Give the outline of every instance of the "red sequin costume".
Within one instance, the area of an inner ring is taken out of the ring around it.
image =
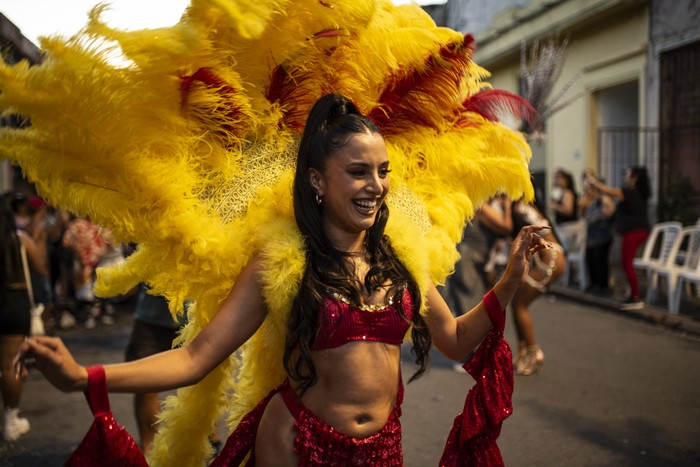
[[[0,64],[0,108],[32,120],[31,128],[8,129],[0,134],[0,155],[20,164],[45,199],[112,229],[117,239],[140,245],[120,267],[100,269],[95,289],[102,297],[123,294],[142,281],[169,300],[171,310],[182,309],[185,298],[196,301],[191,320],[181,334],[180,344],[189,345],[214,315],[250,258],[264,255],[267,316],[262,326],[240,349],[241,358],[230,358],[200,382],[178,392],[177,401],[165,406],[150,459],[155,466],[204,465],[209,455],[208,431],[226,410],[232,429],[267,393],[285,380],[281,359],[288,315],[305,265],[304,241],[295,225],[291,192],[299,141],[311,104],[331,90],[342,93],[379,126],[392,159],[391,192],[385,200],[392,210],[385,234],[424,294],[429,283],[440,283],[454,266],[461,231],[478,206],[496,193],[532,199],[534,192],[528,167],[531,151],[523,136],[496,122],[505,107],[519,112],[527,106],[516,96],[491,87],[484,79],[489,74],[472,60],[475,44],[471,36],[437,26],[417,4],[395,6],[388,0],[288,0],[193,0],[176,26],[130,32],[108,26],[101,16],[105,6],[94,8],[88,26],[68,39],[52,38],[41,43],[47,59],[37,66]],[[111,56],[124,56],[121,64],[109,64]],[[74,118],[65,119],[66,107]]]
[[[294,451],[298,458],[300,466],[348,466],[355,465],[378,466],[403,466],[400,417],[403,398],[403,386],[400,381],[395,405],[384,427],[378,432],[366,438],[354,438],[337,431],[305,407],[298,399],[291,388],[287,380],[283,385],[275,389],[243,418],[236,430],[232,433],[222,451],[211,465],[213,467],[238,466],[250,455],[245,466],[255,466],[254,452],[255,438],[260,420],[269,401],[275,394],[280,393],[288,409],[295,419],[294,429],[297,433],[294,443]]]
[[[492,290],[483,297],[483,303],[493,324],[491,331],[475,353],[464,366],[465,370],[475,379],[476,383],[470,390],[465,401],[463,412],[456,417],[440,461],[440,467],[474,466],[485,466],[492,467],[504,465],[496,440],[500,433],[502,422],[512,414],[513,370],[511,349],[503,337],[505,326],[505,313]]]
[[[500,433],[502,423],[512,412],[513,372],[511,350],[504,338],[505,313],[491,291],[483,300],[494,325],[491,331],[464,367],[477,382],[467,395],[463,412],[456,417],[439,464],[442,467],[470,466],[488,467],[504,465],[496,440]],[[258,424],[269,401],[276,394],[280,392],[295,421],[294,428],[297,433],[294,443],[294,451],[299,457],[299,466],[345,466],[350,465],[403,466],[400,417],[403,398],[403,385],[400,380],[396,403],[383,429],[368,438],[356,439],[338,432],[302,405],[287,382],[276,388],[251,411],[243,419],[212,466],[238,466],[248,457],[247,466],[254,466],[254,447]],[[365,314],[340,300],[326,299],[325,316],[314,348],[328,348],[330,341],[337,346],[352,340],[390,340],[408,327],[391,305],[384,310]],[[405,314],[410,320],[411,296],[406,290],[400,303]],[[372,321],[383,325],[373,327]]]
[[[312,345],[312,350],[320,350],[339,347],[351,341],[370,341],[401,345],[410,326],[409,324],[413,317],[413,302],[408,289],[404,289],[400,301],[403,317],[398,312],[395,306],[392,298],[386,306],[370,310],[351,306],[346,298],[340,296],[333,298],[327,297],[324,304],[324,310],[316,338]]]
[[[299,466],[339,466],[356,465],[403,466],[400,417],[403,398],[403,384],[399,378],[397,397],[392,411],[384,427],[378,432],[366,438],[354,438],[337,431],[305,407],[293,391],[288,381],[273,390],[249,413],[245,416],[229,438],[223,450],[212,465],[217,466],[238,466],[250,454],[247,465],[254,466],[254,446],[258,425],[268,403],[275,394],[280,393],[287,407],[295,420],[294,429],[297,433],[294,443],[294,451],[299,458]],[[348,342],[362,340],[401,345],[413,315],[413,305],[410,293],[405,289],[398,304],[404,312],[402,317],[392,299],[385,307],[369,310],[351,306],[345,298],[337,295],[326,299],[317,337],[312,348],[318,350],[338,347]]]
[[[211,465],[215,467],[247,465],[255,466],[254,448],[258,426],[267,405],[274,395],[280,393],[289,411],[295,419],[294,428],[296,435],[293,448],[301,466],[341,466],[356,465],[379,466],[403,466],[400,417],[404,390],[399,376],[397,396],[393,409],[384,427],[376,433],[366,438],[354,438],[337,431],[305,407],[293,392],[288,380],[273,390],[246,415],[228,439],[224,448]],[[505,325],[505,314],[492,291],[484,297],[484,304],[494,325],[489,334],[472,357],[464,366],[477,383],[469,392],[462,413],[456,417],[440,462],[440,467],[473,466],[502,466],[503,462],[496,440],[499,436],[502,422],[512,413],[513,372],[511,351],[503,336]],[[324,317],[319,332],[321,347],[326,348],[331,344],[338,346],[353,340],[386,340],[392,342],[405,334],[409,327],[408,321],[401,316],[392,302],[385,308],[366,313],[362,309],[352,307],[343,300],[326,299]],[[109,452],[118,459],[132,458],[135,465],[142,465],[143,458],[135,444],[108,412],[107,419],[101,420],[104,410],[95,412],[97,421],[108,427],[96,442],[95,425],[70,460],[71,465],[90,465],[91,459]],[[95,377],[91,376],[89,400],[108,400],[103,370],[98,374],[100,383],[96,388]],[[399,302],[406,318],[410,320],[412,306],[410,294],[405,290]],[[108,401],[101,405],[109,412]]]

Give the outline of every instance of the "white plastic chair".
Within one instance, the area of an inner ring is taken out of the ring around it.
[[[560,240],[566,252],[566,270],[562,279],[565,286],[569,285],[571,266],[575,264],[578,275],[578,284],[580,290],[585,290],[588,284],[586,261],[587,226],[584,219],[555,226],[557,236]]]
[[[693,274],[697,269],[698,257],[700,254],[700,226],[684,227],[676,239],[665,264],[652,266],[649,270],[655,284],[661,279],[665,280],[669,312],[677,315],[680,302],[680,296],[679,283],[681,274],[690,273],[685,278],[693,279]]]
[[[672,248],[682,228],[681,222],[670,221],[655,224],[652,228],[643,250],[641,257],[634,258],[632,266],[646,270],[646,281],[647,287],[646,302],[651,303],[655,296],[657,285],[657,276],[653,273],[653,269],[657,267],[663,267],[666,263]]]
[[[671,283],[671,275],[668,276],[669,312],[673,314],[679,313],[680,304],[682,292],[685,284],[693,284],[697,287],[700,287],[700,225],[684,228],[681,235],[688,238],[686,252],[683,265],[679,267],[676,273],[675,282]]]

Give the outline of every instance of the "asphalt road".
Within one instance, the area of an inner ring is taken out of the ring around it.
[[[546,355],[545,367],[540,374],[528,377],[517,377],[514,395],[514,413],[504,424],[499,443],[506,465],[514,467],[539,466],[700,466],[700,405],[698,398],[700,379],[700,338],[695,335],[669,330],[665,327],[569,300],[547,296],[538,300],[532,309],[541,345]],[[37,374],[33,372],[26,385],[22,408],[32,425],[32,431],[15,443],[0,442],[0,467],[42,467],[62,465],[90,427],[91,417],[82,393],[64,394],[52,388]],[[404,453],[407,467],[437,466],[446,437],[472,383],[468,374],[454,371],[450,362],[435,353],[432,368],[426,376],[407,386],[403,409]],[[118,312],[116,325],[109,327],[102,325],[91,331],[76,329],[60,333],[82,364],[122,361],[130,325],[129,302]],[[132,434],[136,433],[129,395],[111,394],[110,399],[116,417]],[[413,371],[408,346],[404,345],[404,376],[407,380]],[[508,326],[505,337],[513,344],[512,327]]]
[[[602,309],[546,295],[535,302],[532,311],[540,343],[547,357],[541,374],[527,377],[515,376],[514,414],[504,423],[499,443],[506,466],[514,467],[539,466],[650,466],[700,466],[700,404],[697,399],[700,381],[700,338]],[[408,386],[403,421],[407,467],[435,466],[454,417],[461,408],[466,392],[471,385],[471,378],[449,370],[449,362],[436,358],[435,367],[427,377]],[[512,345],[516,342],[510,324],[505,336]]]

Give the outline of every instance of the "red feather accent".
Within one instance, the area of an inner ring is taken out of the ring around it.
[[[465,35],[460,41],[444,45],[437,54],[427,57],[423,68],[410,70],[403,69],[389,77],[377,105],[367,115],[378,124],[383,133],[398,133],[403,127],[417,125],[435,128],[440,128],[438,122],[432,120],[436,117],[424,112],[426,106],[436,109],[443,109],[451,114],[448,118],[454,118],[454,108],[459,112],[460,86],[470,64],[474,49],[474,38],[470,35]]]
[[[195,82],[200,82],[204,84],[206,88],[219,94],[221,101],[220,105],[225,108],[222,112],[218,108],[212,109],[208,109],[206,113],[212,116],[220,116],[220,134],[227,137],[231,134],[235,132],[236,127],[245,119],[245,109],[241,106],[236,104],[233,98],[237,93],[236,89],[215,73],[209,68],[200,68],[194,74],[187,76],[182,76],[180,88],[181,94],[181,110],[187,111],[192,85]]]
[[[218,76],[209,68],[199,68],[193,75],[181,77],[181,106],[184,110],[187,106],[189,93],[191,86],[194,81],[199,81],[205,84],[209,88],[218,88],[222,94],[234,94],[235,92],[234,88],[227,84],[223,79]]]
[[[524,120],[530,125],[537,119],[537,112],[533,106],[526,100],[522,97],[507,91],[501,90],[486,89],[472,95],[463,102],[464,109],[469,112],[473,112],[478,114],[491,121],[497,121],[506,114],[510,114],[520,120]]]
[[[288,85],[288,81],[289,75],[285,68],[280,64],[273,69],[270,79],[270,84],[267,90],[266,95],[267,100],[272,104],[281,100],[284,92],[284,88]]]
[[[315,71],[310,71],[298,69],[290,70],[283,65],[278,65],[273,69],[270,79],[270,84],[267,90],[266,97],[270,103],[279,103],[283,113],[282,123],[285,127],[302,132],[309,112],[317,98],[334,91],[331,89],[319,89],[314,87],[313,81],[309,79]],[[303,83],[311,83],[306,85]]]

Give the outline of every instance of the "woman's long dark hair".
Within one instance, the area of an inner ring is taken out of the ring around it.
[[[556,174],[563,178],[565,182],[566,188],[567,188],[573,192],[576,193],[574,179],[571,173],[565,170],[560,168],[561,169],[557,169]]]
[[[634,166],[629,169],[632,176],[636,178],[635,189],[642,195],[644,199],[650,198],[651,194],[651,189],[648,174],[646,168],[641,166]]]
[[[385,203],[380,207],[374,225],[367,230],[364,244],[370,267],[363,284],[358,281],[349,260],[349,254],[334,247],[324,231],[322,217],[322,207],[315,202],[315,193],[310,183],[309,168],[324,173],[328,159],[347,144],[352,135],[370,132],[380,134],[379,130],[372,120],[361,114],[354,104],[342,95],[330,94],[319,99],[310,111],[299,148],[294,185],[294,208],[296,223],[304,238],[306,249],[306,264],[300,287],[291,309],[284,355],[284,366],[291,378],[300,382],[301,394],[316,383],[317,375],[310,353],[318,331],[325,298],[331,293],[337,292],[349,298],[352,304],[361,303],[362,290],[372,291],[386,284],[390,284],[387,296],[395,298],[397,310],[405,317],[401,299],[404,288],[408,288],[413,302],[412,337],[414,354],[419,368],[409,381],[416,379],[424,372],[429,364],[429,354],[431,339],[426,323],[420,314],[421,298],[416,282],[394,253],[388,238],[383,233],[390,213]]]

